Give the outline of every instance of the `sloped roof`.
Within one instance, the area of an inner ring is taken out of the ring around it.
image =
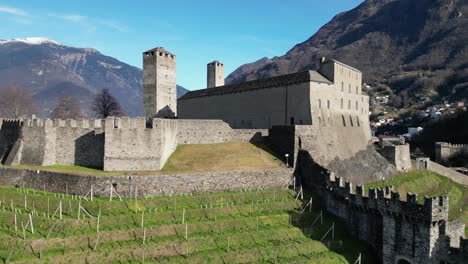
[[[284,75],[263,79],[245,82],[244,83],[234,84],[216,87],[205,89],[190,91],[184,95],[178,100],[190,99],[192,98],[227,94],[258,89],[262,89],[271,87],[289,85],[297,83],[306,82],[313,81],[311,82],[326,83],[331,84],[332,82],[316,71],[305,71]]]

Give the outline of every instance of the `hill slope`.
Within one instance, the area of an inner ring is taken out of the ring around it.
[[[410,192],[418,194],[418,202],[422,204],[424,196],[432,197],[437,196],[449,196],[449,220],[459,220],[464,222],[467,226],[465,229],[465,234],[468,234],[468,188],[436,173],[423,170],[415,170],[401,174],[391,180],[381,181],[365,185],[366,189],[373,188],[382,188],[393,184],[396,190],[400,193],[403,199],[406,199],[406,193]]]
[[[57,99],[63,95],[76,95],[84,110],[89,109],[89,103],[96,91],[102,88],[109,88],[114,95],[118,98],[129,115],[133,116],[142,114],[142,70],[124,63],[114,58],[102,54],[95,49],[78,48],[65,46],[55,41],[44,38],[27,38],[21,39],[0,40],[0,88],[9,85],[18,85],[24,87],[33,93],[34,97],[38,104],[42,115],[47,115]],[[186,92],[183,87],[177,86],[178,96]]]
[[[367,0],[354,9],[337,15],[309,39],[297,45],[284,55],[270,60],[266,58],[240,67],[227,77],[227,83],[235,83],[310,69],[318,68],[319,58],[323,56],[333,58],[358,68],[364,72],[365,82],[369,83],[379,91],[392,95],[398,94],[409,99],[396,107],[405,107],[412,103],[433,100],[443,97],[456,98],[468,98],[468,31],[468,0]]]

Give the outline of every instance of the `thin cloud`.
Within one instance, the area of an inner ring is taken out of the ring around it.
[[[0,6],[0,12],[10,14],[10,15],[26,17],[30,16],[27,12],[21,9],[13,7],[5,6]]]
[[[60,19],[70,22],[79,24],[85,27],[89,31],[96,31],[100,27],[105,27],[113,29],[120,32],[128,32],[128,27],[119,23],[115,21],[102,19],[97,19],[90,17],[78,14],[50,14],[47,16]]]

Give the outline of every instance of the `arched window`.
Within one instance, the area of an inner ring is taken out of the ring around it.
[[[351,101],[349,99],[348,104],[348,109],[351,109]]]
[[[351,84],[349,84],[349,93],[351,93]]]
[[[358,116],[356,116],[356,119],[358,127],[360,127],[360,121]]]
[[[327,109],[330,109],[330,100],[327,100]]]
[[[344,106],[344,102],[342,97],[341,102],[341,108],[342,110]]]
[[[321,117],[318,117],[318,122],[320,127],[322,125],[321,121]]]
[[[356,94],[359,94],[359,89],[357,85],[356,88]]]
[[[358,101],[356,101],[355,104],[355,109],[358,110]]]
[[[352,117],[350,115],[349,117],[350,121],[350,125],[353,126],[354,126],[353,123]]]
[[[344,82],[342,82],[341,85],[341,91],[344,91]]]
[[[346,127],[346,123],[344,115],[342,115],[342,118],[343,126]]]
[[[319,99],[318,102],[318,108],[321,109],[321,99]]]

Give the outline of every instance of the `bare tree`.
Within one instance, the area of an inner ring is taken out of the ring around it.
[[[117,99],[111,94],[107,88],[104,88],[97,93],[95,97],[92,105],[92,109],[99,118],[106,118],[109,116],[122,116],[126,114],[121,107]]]
[[[75,97],[69,96],[65,96],[60,98],[57,104],[53,110],[51,114],[52,119],[53,118],[68,119],[74,119],[83,117],[83,115],[80,106]]]
[[[31,93],[26,90],[22,87],[18,86],[7,86],[9,87],[0,88],[0,113],[2,117],[11,118],[23,118],[28,116],[34,113],[37,109],[34,103]]]

